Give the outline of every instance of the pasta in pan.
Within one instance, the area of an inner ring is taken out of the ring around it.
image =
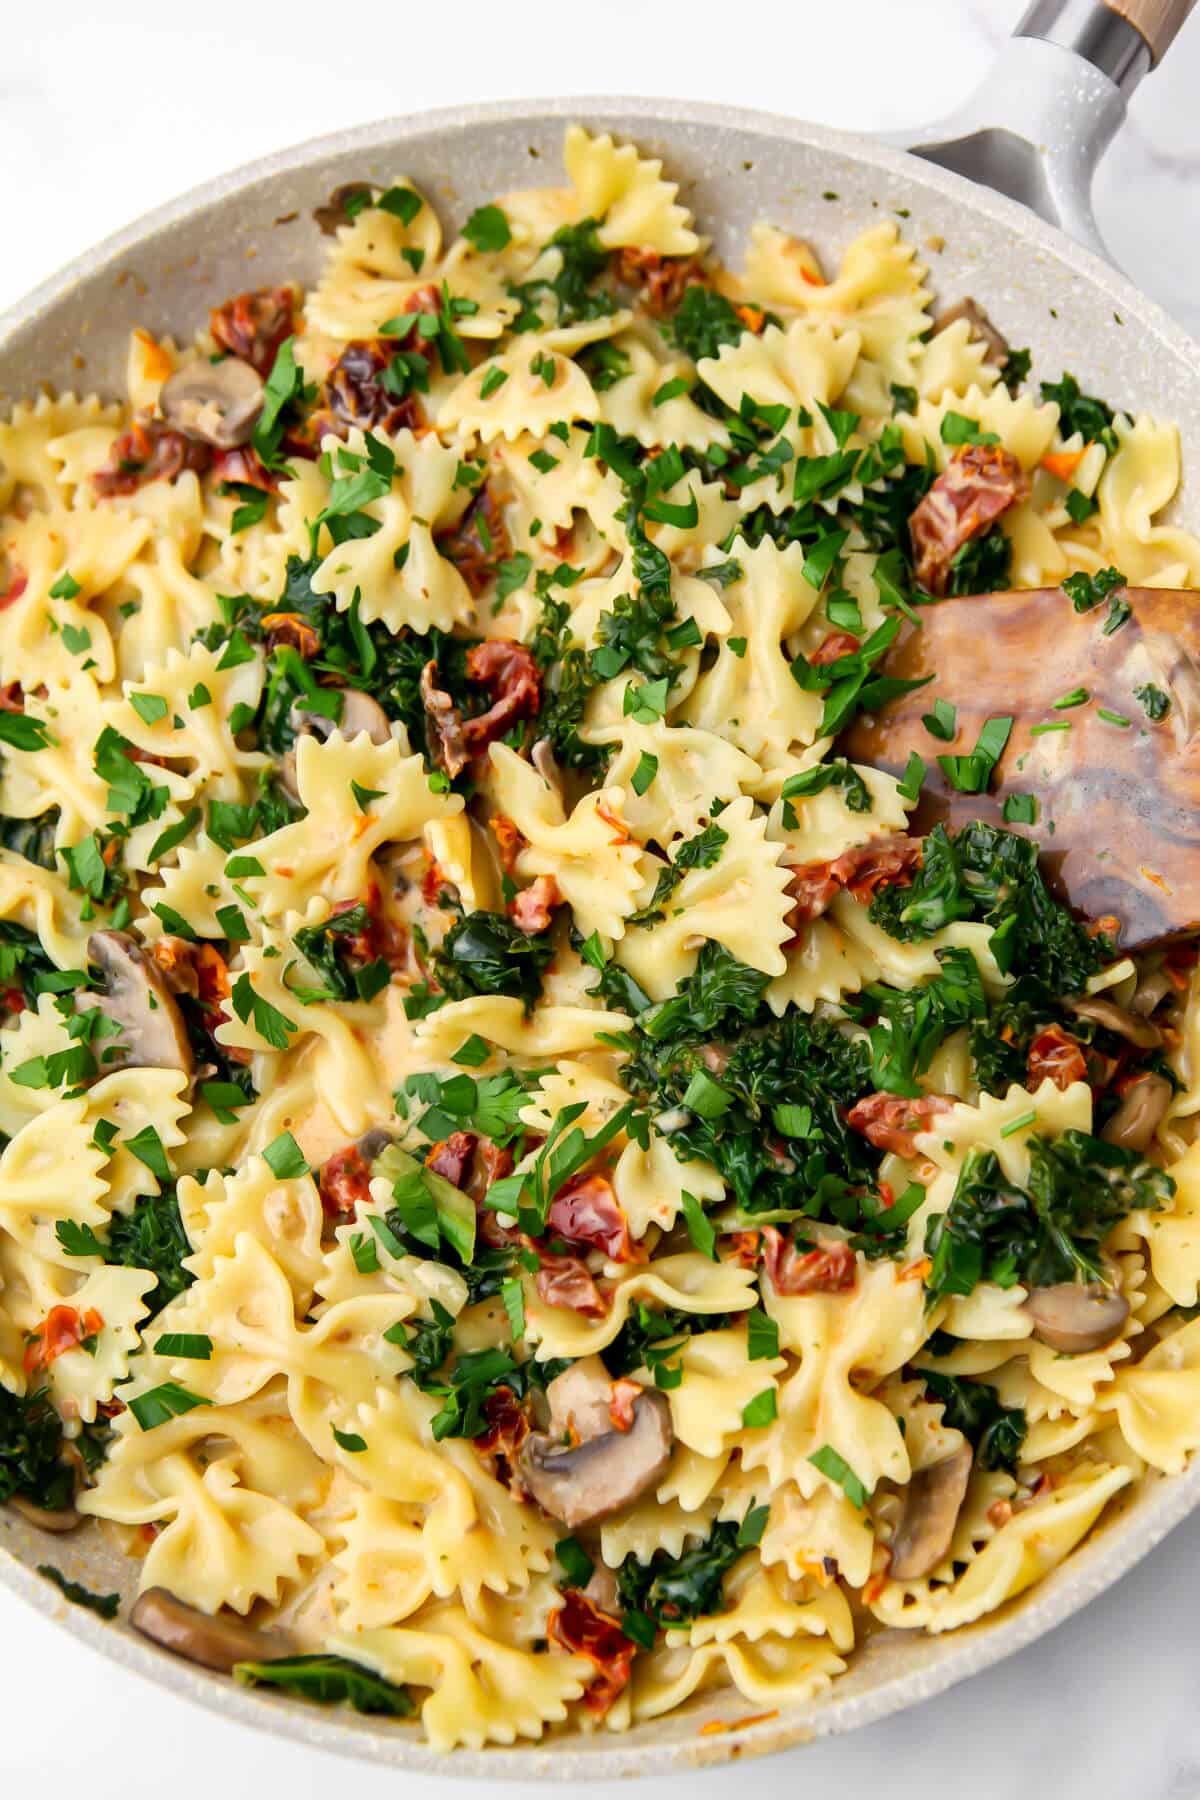
[[[1180,1469],[1199,1442],[1195,945],[1067,902],[1037,859],[1053,811],[1004,762],[1014,718],[987,717],[972,747],[949,668],[912,677],[903,658],[936,619],[1041,593],[1047,625],[1094,612],[1095,641],[1152,647],[1135,596],[1200,588],[1200,541],[1164,516],[1181,474],[1174,427],[1085,395],[1070,375],[1039,385],[973,302],[940,313],[916,252],[885,222],[860,234],[835,269],[774,224],[755,226],[740,272],[720,266],[658,161],[572,126],[564,184],[477,207],[454,240],[410,181],[342,190],[321,279],[228,299],[193,342],[132,333],[126,401],[66,395],[19,406],[0,431],[0,1496],[47,1525],[87,1516],[143,1557],[134,1626],[241,1679],[419,1722],[438,1749],[627,1727],[730,1687],[756,1712],[818,1696],[845,1671],[865,1630],[953,1631],[1005,1605],[1065,1559],[1131,1482]],[[921,755],[865,757],[857,734],[927,684]],[[1176,692],[1143,672],[1111,727],[1174,743]],[[1030,743],[1055,742],[1097,702],[1083,686],[1056,699]]]

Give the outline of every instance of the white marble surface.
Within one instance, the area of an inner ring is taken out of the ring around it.
[[[685,95],[761,107],[850,128],[895,127],[944,112],[986,71],[991,51],[1022,10],[1022,0],[768,0],[746,11],[712,0],[607,0],[591,9],[538,0],[344,8],[303,0],[217,9],[170,0],[42,0],[42,5],[6,8],[0,71],[0,166],[5,176],[0,308],[96,239],[208,175],[292,141],[396,112],[477,99],[577,92]],[[1199,1519],[1193,1519],[1110,1594],[1029,1651],[912,1714],[754,1766],[651,1783],[645,1794],[729,1796],[748,1779],[767,1797],[803,1791],[907,1800],[967,1791],[977,1800],[1050,1792],[1060,1800],[1187,1800],[1200,1794],[1200,1710],[1196,1700]],[[395,1790],[399,1778],[270,1740],[191,1708],[118,1671],[0,1593],[0,1797],[77,1785],[92,1800],[119,1800],[152,1783],[178,1800],[284,1792],[298,1800],[336,1790],[375,1800]],[[1097,182],[1097,211],[1116,261],[1200,336],[1200,15],[1160,71],[1145,84]],[[435,1800],[434,1783],[401,1777],[410,1800]],[[477,1800],[477,1784],[446,1781],[435,1792]]]

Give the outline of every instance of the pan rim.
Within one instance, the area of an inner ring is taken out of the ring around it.
[[[1116,1583],[1200,1503],[1200,1459],[1178,1476],[1146,1478],[1156,1490],[1134,1516],[1101,1527],[1088,1563],[1072,1576],[1066,1563],[1027,1601],[985,1628],[972,1627],[933,1668],[897,1673],[864,1694],[837,1695],[753,1725],[733,1726],[712,1737],[652,1744],[611,1739],[598,1748],[576,1748],[580,1740],[552,1738],[540,1744],[438,1753],[408,1732],[380,1731],[213,1677],[126,1633],[113,1633],[89,1613],[66,1605],[56,1590],[0,1542],[0,1584],[110,1660],[217,1714],[317,1748],[385,1766],[462,1778],[569,1780],[656,1775],[780,1751],[817,1738],[869,1724],[933,1697],[1038,1639]],[[650,128],[666,125],[756,132],[779,143],[839,154],[948,199],[966,212],[1008,229],[1024,245],[1047,254],[1109,300],[1185,366],[1196,363],[1197,341],[1130,279],[1019,204],[876,138],[750,108],[647,97],[579,96],[485,102],[430,110],[323,134],[238,165],[159,205],[73,258],[0,314],[0,347],[53,309],[79,282],[100,275],[152,236],[272,177],[303,169],[324,156],[372,152],[436,133],[450,139],[483,126],[577,120]]]

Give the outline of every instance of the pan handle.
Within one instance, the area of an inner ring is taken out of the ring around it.
[[[1152,66],[1157,66],[1195,6],[1198,0],[1105,0],[1106,8],[1126,20],[1143,38],[1150,52]]]
[[[1156,67],[1197,4],[1197,0],[1035,0],[1016,27],[1014,37],[1041,40],[1070,50],[1106,75],[1127,98],[1149,69]]]

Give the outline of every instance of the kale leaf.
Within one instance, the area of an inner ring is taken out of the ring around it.
[[[700,283],[693,283],[686,288],[681,301],[670,323],[669,332],[676,345],[695,362],[716,356],[723,345],[737,343],[748,328],[730,301],[712,289]]]
[[[952,834],[939,824],[924,840],[923,863],[909,888],[890,885],[879,890],[870,904],[871,920],[901,942],[926,939],[954,920],[978,920],[992,927],[990,947],[1001,969],[1035,976],[1053,994],[1077,994],[1113,951],[1104,936],[1092,937],[1049,892],[1039,866],[1037,843],[1032,839],[977,821]]]
[[[483,994],[501,994],[519,997],[528,1013],[541,995],[543,974],[554,952],[549,934],[527,935],[504,915],[479,911],[460,917],[447,933],[433,959],[437,979],[450,999],[457,1000]]]
[[[62,1446],[62,1423],[44,1388],[20,1398],[0,1385],[0,1503],[19,1495],[50,1511],[64,1510],[70,1503],[74,1485],[72,1472],[60,1458]]]
[[[948,1211],[930,1220],[925,1245],[933,1260],[926,1286],[931,1299],[969,1294],[980,1281],[1035,1287],[1081,1278],[1088,1281],[1104,1279],[1098,1249],[1113,1227],[1133,1210],[1157,1210],[1175,1194],[1174,1179],[1135,1152],[1080,1131],[1069,1130],[1052,1142],[1036,1135],[1029,1138],[1030,1172],[1026,1189],[1007,1179],[994,1152],[975,1148],[963,1164]]]
[[[632,1551],[617,1570],[618,1593],[625,1614],[643,1615],[660,1628],[671,1629],[686,1625],[697,1618],[724,1610],[723,1578],[742,1553],[737,1522],[727,1521],[715,1524],[707,1540],[675,1558],[660,1548],[647,1563],[640,1562]]]
[[[156,1286],[143,1298],[154,1318],[171,1300],[190,1286],[194,1278],[182,1265],[182,1259],[191,1253],[191,1247],[184,1229],[175,1191],[172,1184],[156,1195],[144,1195],[138,1199],[132,1212],[126,1215],[114,1214],[104,1250],[105,1261],[110,1264],[150,1271],[157,1276]]]
[[[337,1655],[316,1653],[259,1662],[237,1663],[232,1670],[236,1681],[247,1686],[268,1686],[318,1704],[348,1703],[359,1713],[408,1717],[414,1712],[414,1704],[407,1689],[391,1683],[371,1670]]]
[[[1076,378],[1065,371],[1059,383],[1041,382],[1040,389],[1042,402],[1055,402],[1060,408],[1059,431],[1064,439],[1080,432],[1085,442],[1101,442],[1110,455],[1118,448],[1114,429],[1115,411],[1105,400],[1083,393]]]
[[[932,1394],[943,1403],[943,1424],[963,1433],[974,1446],[976,1466],[985,1470],[1003,1469],[1015,1474],[1017,1459],[1027,1433],[1027,1421],[1024,1409],[1004,1407],[995,1388],[986,1383],[963,1377],[952,1377],[933,1371],[921,1370],[921,1377]]]

